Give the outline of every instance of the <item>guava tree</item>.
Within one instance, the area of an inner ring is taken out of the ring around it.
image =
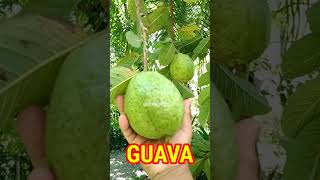
[[[269,112],[270,108],[264,97],[255,87],[252,66],[258,63],[265,48],[271,43],[269,39],[270,20],[272,16],[274,25],[280,26],[280,43],[282,59],[281,69],[267,69],[271,71],[275,70],[280,79],[279,92],[284,108],[281,123],[282,129],[288,140],[281,143],[287,151],[287,159],[283,174],[284,179],[319,179],[318,155],[319,137],[317,119],[319,115],[319,82],[318,78],[319,68],[318,48],[319,44],[319,20],[319,2],[314,4],[309,10],[310,1],[296,1],[282,0],[274,2],[270,0],[269,5],[278,8],[270,14],[267,1],[215,1],[211,6],[217,13],[212,16],[214,24],[212,45],[214,73],[213,78],[214,84],[220,93],[216,97],[216,101],[220,101],[221,94],[225,101],[224,105],[215,106],[214,124],[213,129],[223,129],[221,118],[226,124],[226,119],[237,120]],[[218,150],[213,151],[214,163],[217,164],[214,171],[214,176],[218,175],[219,179],[234,179],[236,161],[229,157],[236,157],[236,145],[233,140],[232,128],[232,120],[228,127],[217,133],[213,133],[215,138],[213,148]],[[306,14],[309,22],[308,26],[303,23],[303,9],[308,9]],[[311,33],[306,34],[304,27],[310,27]],[[299,81],[300,77],[307,80],[306,83]],[[222,136],[227,132],[231,132],[226,138]],[[276,178],[272,172],[268,178]],[[295,84],[301,85],[297,89]],[[256,7],[255,10],[249,7]],[[275,137],[280,139],[283,137]]]
[[[301,83],[302,85],[298,86],[294,92],[290,94],[285,103],[284,110],[281,121],[282,129],[288,139],[286,146],[287,152],[287,159],[284,171],[284,180],[307,179],[320,179],[320,173],[319,159],[320,155],[319,144],[320,134],[320,122],[319,118],[320,112],[320,79],[318,76],[320,68],[319,48],[320,42],[320,26],[319,22],[320,12],[320,2],[315,2],[306,12],[307,19],[310,27],[311,32],[292,42],[289,47],[283,54],[283,60],[281,68],[283,73],[283,79],[290,83],[295,79],[302,76],[307,77],[305,82]]]
[[[70,179],[77,178],[80,169],[85,168],[87,172],[95,173],[99,176],[107,177],[105,168],[107,164],[105,157],[107,150],[106,145],[106,133],[104,113],[105,101],[104,94],[108,89],[104,88],[106,81],[105,74],[107,70],[105,61],[107,57],[105,53],[108,46],[105,36],[107,32],[103,31],[107,25],[105,1],[98,1],[94,2],[82,1],[76,4],[72,1],[42,1],[33,0],[29,1],[1,1],[1,6],[6,8],[21,2],[22,10],[10,18],[2,17],[0,25],[0,98],[1,109],[0,118],[1,144],[2,156],[8,156],[0,159],[5,161],[1,171],[0,179],[25,179],[30,169],[30,162],[20,141],[15,131],[15,118],[17,113],[29,105],[38,105],[48,110],[47,145],[51,152],[47,152],[50,164],[54,169],[59,179]],[[100,153],[92,152],[85,153],[86,145],[96,140],[84,140],[76,142],[76,137],[86,136],[89,129],[93,132],[99,134],[100,144],[103,148],[98,148]],[[101,156],[100,172],[90,169],[90,163],[79,159],[84,157],[75,154],[82,151],[90,162],[93,156]],[[65,165],[71,167],[72,160],[79,162],[77,167],[73,167],[72,171],[63,171]],[[85,106],[94,108],[86,111],[87,115],[83,117],[82,110]],[[79,104],[79,93],[84,97],[90,98]],[[74,152],[73,157],[66,158],[66,150]],[[58,128],[57,121],[61,121],[60,125],[64,126],[66,131],[62,132],[64,128]],[[64,146],[62,139],[67,140],[69,147]],[[87,12],[88,8],[95,9],[95,13]],[[77,128],[77,136],[71,133]],[[54,109],[64,106],[63,111]],[[92,124],[91,128],[86,123]],[[70,91],[74,92],[66,96]],[[71,83],[78,83],[79,86]],[[89,177],[81,177],[86,179]]]
[[[210,39],[209,34],[209,1],[175,1],[171,0],[157,1],[127,0],[129,1],[112,1],[110,10],[111,20],[111,78],[110,76],[111,90],[110,99],[112,102],[117,95],[125,94],[130,80],[142,71],[157,71],[173,82],[176,87],[184,99],[196,97],[195,108],[200,110],[194,115],[194,131],[192,145],[194,154],[197,161],[191,168],[194,177],[210,179],[210,160],[209,131],[210,86],[209,44]],[[185,74],[183,68],[179,67],[180,62],[190,64],[185,66],[196,66],[195,75]]]
[[[213,155],[213,179],[225,180],[236,179],[238,156],[238,145],[235,139],[235,123],[244,119],[257,115],[265,114],[271,110],[267,100],[251,81],[252,77],[250,73],[250,64],[257,60],[262,54],[269,43],[269,39],[271,26],[271,14],[267,0],[214,0],[211,4],[213,25],[211,34],[212,70],[211,78],[213,89],[213,103],[214,107],[212,128],[213,134],[212,157]]]

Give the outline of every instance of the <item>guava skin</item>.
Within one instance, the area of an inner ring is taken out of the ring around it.
[[[213,30],[213,40],[211,50],[213,53],[213,61],[229,65],[246,64],[258,58],[263,53],[269,42],[271,26],[271,12],[267,0],[215,0],[214,6],[212,3],[212,8],[215,13],[214,22],[215,20],[215,27]]]
[[[183,82],[187,82],[192,79],[192,78],[194,74],[194,65],[192,60],[189,56],[185,54],[180,53],[176,55],[175,56],[170,66],[170,72],[173,79]]]
[[[107,65],[105,57],[105,51],[108,46],[106,43],[106,36],[104,35],[95,38],[89,41],[82,47],[70,53],[70,54],[63,63],[55,83],[47,115],[46,126],[46,153],[50,166],[55,175],[57,180],[77,180],[108,179],[106,168],[106,161],[107,141],[106,126],[107,122],[106,111],[107,103],[106,105],[107,94],[106,75]]]
[[[135,132],[144,137],[151,139],[159,139],[168,136],[172,136],[181,126],[184,109],[183,99],[179,91],[172,82],[158,72],[148,71],[150,72],[142,72],[135,76],[129,83],[125,96],[125,112],[128,118],[129,123]]]

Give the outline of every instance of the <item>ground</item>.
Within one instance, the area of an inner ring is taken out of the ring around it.
[[[132,165],[127,162],[125,155],[125,151],[123,150],[117,150],[115,151],[111,151],[110,158],[110,176],[111,180],[120,180],[139,179],[146,179],[141,176],[145,173],[140,170],[142,169],[140,165]]]

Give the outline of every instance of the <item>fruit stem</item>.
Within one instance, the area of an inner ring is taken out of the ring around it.
[[[147,55],[148,50],[147,49],[147,29],[144,25],[141,17],[141,11],[140,13],[141,7],[141,1],[139,0],[135,0],[136,10],[137,17],[138,19],[138,23],[139,23],[142,34],[143,44],[143,59],[144,67],[144,71],[147,71],[148,70]]]

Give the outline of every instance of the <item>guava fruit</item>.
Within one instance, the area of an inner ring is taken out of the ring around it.
[[[135,132],[144,137],[152,139],[159,139],[164,137],[173,135],[181,126],[184,109],[183,99],[179,91],[172,82],[158,72],[149,71],[147,72],[142,72],[135,76],[129,83],[125,96],[125,112],[128,118],[130,126],[132,127]]]
[[[107,121],[106,110],[107,80],[106,78],[107,66],[105,51],[108,47],[106,43],[106,36],[101,35],[86,43],[85,45],[74,51],[67,57],[61,67],[56,80],[47,114],[46,131],[46,151],[49,163],[58,180],[81,180],[104,179],[108,178],[106,169],[107,161],[106,157],[107,147],[106,143],[107,141],[106,129]]]
[[[267,0],[214,0],[212,4],[214,13],[213,44],[211,51],[213,52],[213,60],[216,62],[230,65],[241,64],[246,64],[259,57],[267,46],[269,42],[271,23],[271,15]]]
[[[192,60],[189,56],[185,54],[179,53],[180,54],[176,54],[170,66],[170,72],[173,79],[183,82],[187,82],[192,79],[192,78],[194,74],[194,65]]]

